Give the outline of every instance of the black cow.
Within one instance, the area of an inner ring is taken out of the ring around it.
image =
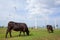
[[[48,25],[46,26],[49,33],[53,33],[53,29],[52,25]]]
[[[25,36],[25,31],[27,35],[29,35],[29,31],[27,25],[24,23],[18,23],[11,21],[8,23],[8,25],[6,33],[6,37],[7,39],[7,35],[9,31],[10,37],[12,37],[11,32],[11,30],[18,31],[20,31],[19,37],[22,31],[23,32]]]

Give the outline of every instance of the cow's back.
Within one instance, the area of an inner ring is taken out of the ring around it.
[[[19,23],[11,21],[8,23],[8,29],[12,29],[16,31],[28,31],[28,28],[26,24],[24,23]]]

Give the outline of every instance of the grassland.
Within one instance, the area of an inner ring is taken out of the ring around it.
[[[23,32],[22,34],[19,38],[18,34],[19,36],[19,32],[13,31],[12,32],[12,36],[14,36],[10,38],[8,33],[8,38],[5,38],[6,28],[0,28],[0,40],[60,40],[60,30],[59,29],[55,29],[54,32],[55,33],[48,33],[46,29],[29,29],[30,31],[30,36],[23,36]]]

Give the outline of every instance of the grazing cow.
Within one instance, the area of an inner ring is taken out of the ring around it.
[[[49,33],[53,33],[53,29],[52,25],[47,25],[47,29]]]
[[[6,37],[7,39],[7,35],[9,31],[10,37],[12,37],[11,32],[11,30],[18,31],[20,31],[19,37],[22,31],[23,32],[25,36],[25,31],[27,35],[29,35],[29,31],[27,25],[24,23],[18,23],[11,21],[8,23],[8,25],[6,33]]]

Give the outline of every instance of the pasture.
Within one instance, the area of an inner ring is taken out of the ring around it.
[[[23,32],[20,37],[18,36],[19,34],[20,33],[12,30],[12,35],[11,39],[8,33],[8,38],[5,38],[6,28],[0,28],[0,40],[60,40],[60,29],[56,29],[55,28],[54,33],[48,33],[46,29],[39,29],[41,28],[37,29],[29,29],[30,31],[30,35],[28,36],[25,35],[24,37]]]

